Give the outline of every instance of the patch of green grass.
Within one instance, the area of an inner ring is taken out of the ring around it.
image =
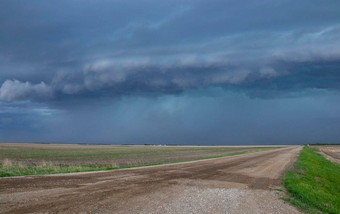
[[[340,214],[340,165],[327,160],[321,155],[317,153],[318,149],[308,147],[304,147],[299,156],[299,161],[294,165],[296,169],[295,171],[288,171],[284,179],[284,185],[292,197],[284,199],[309,213],[323,213]]]
[[[118,168],[119,167],[110,166],[102,167],[104,166],[90,165],[70,165],[62,164],[46,163],[32,164],[12,163],[7,161],[7,164],[5,160],[5,163],[0,164],[0,177],[22,176],[29,175],[35,175],[52,174],[63,173],[78,172],[82,172],[100,170],[105,170]]]

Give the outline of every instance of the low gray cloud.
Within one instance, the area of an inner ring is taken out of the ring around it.
[[[53,92],[51,88],[43,82],[42,82],[38,84],[32,84],[28,82],[21,82],[17,80],[7,80],[1,85],[0,90],[0,101],[14,101],[31,99],[35,100],[36,99],[47,99],[52,97]]]

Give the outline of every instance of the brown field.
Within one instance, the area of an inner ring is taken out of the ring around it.
[[[340,164],[340,145],[324,145],[322,146],[312,146],[320,149],[320,153],[326,157],[329,160],[337,163]]]
[[[166,163],[170,163],[187,161],[249,153],[279,148],[281,147],[255,147],[215,146],[124,146],[102,145],[80,145],[46,144],[24,144],[0,143],[0,177],[27,175],[52,174],[57,173],[76,172],[102,170],[131,167],[135,166],[154,165]]]

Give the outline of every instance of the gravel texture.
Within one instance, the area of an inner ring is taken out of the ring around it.
[[[34,176],[0,179],[0,213],[144,213],[233,213],[237,214],[244,213],[276,213],[288,214],[300,213],[295,208],[281,200],[280,192],[274,189],[281,188],[281,177],[287,169],[291,167],[302,147],[289,147],[287,148],[230,157],[186,163],[103,172],[53,176]]]

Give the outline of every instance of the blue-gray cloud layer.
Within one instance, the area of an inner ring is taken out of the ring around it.
[[[119,1],[65,0],[54,2],[38,0],[27,1],[5,0],[0,2],[0,108],[12,110],[1,113],[0,129],[7,132],[1,139],[6,139],[28,123],[39,124],[31,129],[31,139],[42,139],[33,130],[41,130],[42,123],[49,127],[61,125],[67,119],[73,127],[79,127],[74,135],[59,140],[77,139],[81,131],[89,130],[81,125],[82,117],[92,122],[96,120],[96,116],[90,116],[92,111],[100,115],[117,114],[117,108],[111,111],[100,106],[125,104],[127,98],[135,108],[129,113],[139,112],[147,98],[148,107],[159,106],[165,99],[172,100],[177,96],[185,96],[178,101],[179,106],[192,98],[192,90],[214,97],[211,88],[218,88],[228,95],[232,94],[237,103],[236,93],[247,99],[248,110],[239,115],[235,109],[228,109],[226,102],[218,103],[219,98],[212,98],[214,107],[222,105],[225,110],[214,113],[213,109],[202,107],[196,113],[242,117],[243,113],[256,111],[258,99],[264,103],[259,106],[267,109],[272,107],[272,103],[290,104],[301,110],[295,99],[303,99],[314,94],[324,93],[322,100],[318,94],[311,104],[319,105],[318,100],[325,103],[326,97],[337,97],[340,89],[340,2],[331,0],[322,1],[318,0],[242,1],[153,1],[149,0],[135,1]],[[169,132],[164,132],[166,142],[176,133],[179,135],[177,142],[194,141],[184,133],[200,130],[187,108],[183,106],[177,111],[187,112],[180,116],[189,120],[189,130],[181,132],[171,125],[172,117],[164,116],[164,121],[169,121]],[[137,117],[136,126],[126,127],[128,134],[121,134],[116,141],[134,141],[129,136],[134,134],[138,136],[147,135],[146,139],[160,141],[154,134],[141,134],[137,126],[153,128],[145,125],[147,118]],[[221,143],[223,139],[232,137],[224,136],[216,123],[209,125],[213,131],[207,136]],[[329,131],[309,139],[322,140],[336,140]],[[66,117],[67,112],[77,112],[81,106],[92,106],[75,117]],[[288,113],[284,111],[285,116],[268,119],[267,124],[285,122],[284,118]],[[240,126],[249,123],[257,124],[260,119],[256,117],[241,120]],[[91,142],[102,136],[104,141],[110,141],[112,136],[104,134],[94,136]],[[311,122],[317,122],[323,117],[330,119],[324,111],[317,111],[318,119]],[[291,136],[294,142],[303,141],[300,135]],[[209,123],[209,119],[202,116],[201,123]],[[117,129],[116,125],[107,122],[108,127]],[[257,131],[269,128],[258,125]],[[267,139],[259,136],[258,143]],[[123,114],[122,121],[131,116]],[[150,101],[162,97],[163,101]],[[249,135],[254,132],[244,128]],[[333,138],[321,138],[327,134]],[[23,114],[24,108],[31,110]],[[207,99],[199,99],[206,104],[206,106]],[[337,103],[330,109],[339,107]],[[55,121],[56,117],[65,119]],[[301,101],[301,105],[308,104]]]

